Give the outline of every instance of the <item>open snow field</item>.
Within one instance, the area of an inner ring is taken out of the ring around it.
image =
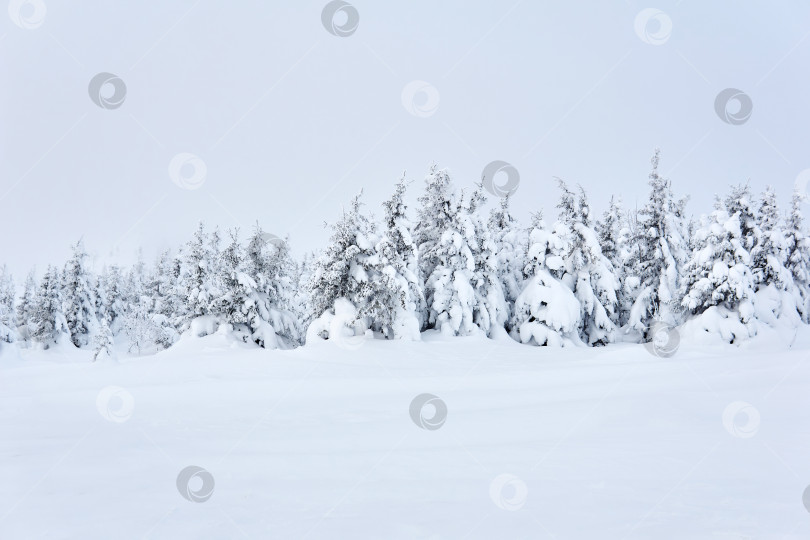
[[[658,358],[639,345],[616,345],[606,349],[551,349],[473,338],[446,338],[426,333],[424,342],[315,343],[293,351],[269,351],[238,345],[223,335],[186,339],[159,355],[92,364],[89,351],[22,352],[21,358],[2,357],[0,370],[0,538],[362,538],[805,539],[810,537],[810,515],[803,505],[803,493],[810,481],[810,331],[802,330],[791,349],[772,337],[737,347],[684,344],[672,358]],[[424,430],[409,415],[412,400],[425,392],[440,398],[421,409]]]

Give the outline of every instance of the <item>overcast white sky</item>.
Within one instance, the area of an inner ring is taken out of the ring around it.
[[[0,23],[0,232],[0,263],[7,262],[20,281],[28,268],[66,259],[70,244],[81,236],[98,263],[113,258],[128,263],[140,244],[148,256],[187,240],[197,221],[248,230],[257,219],[268,232],[289,236],[297,253],[324,245],[329,233],[323,227],[361,187],[375,213],[404,169],[414,181],[414,199],[431,161],[451,170],[458,186],[472,186],[487,163],[501,159],[517,167],[521,180],[513,207],[521,220],[541,207],[552,217],[557,196],[554,175],[585,186],[600,213],[611,193],[621,194],[628,206],[646,197],[650,155],[655,145],[663,148],[662,170],[670,176],[678,193],[691,195],[690,212],[710,211],[714,193],[748,179],[756,191],[772,183],[785,203],[798,174],[809,167],[807,85],[810,60],[810,3],[662,1],[654,5],[672,21],[671,33],[650,21],[647,41],[666,34],[659,45],[645,43],[633,28],[637,13],[652,5],[631,0],[585,2],[351,1],[360,16],[358,30],[346,38],[329,34],[320,20],[325,1],[44,1],[46,16],[17,0]],[[753,101],[753,114],[741,126],[724,123],[715,112],[715,96],[728,87],[742,89]],[[112,72],[126,83],[124,104],[108,111],[90,100],[87,84],[99,72]],[[172,183],[168,164],[180,152],[198,155],[208,169],[203,184],[192,191]],[[438,106],[419,117],[403,107],[402,90],[415,79],[428,82],[439,96]]]

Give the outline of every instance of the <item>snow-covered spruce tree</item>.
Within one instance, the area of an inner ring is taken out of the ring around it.
[[[634,240],[640,236],[640,224],[638,208],[626,211],[623,215],[619,235],[618,245],[620,267],[617,273],[619,280],[620,288],[617,293],[619,321],[619,327],[625,328],[628,324],[634,303],[640,292],[640,280],[636,274],[636,263],[640,258],[640,250],[638,245]],[[686,253],[692,253],[690,248]]]
[[[597,221],[594,228],[596,232],[603,255],[610,264],[610,269],[615,277],[618,287],[616,291],[617,305],[612,319],[616,326],[620,327],[626,324],[634,298],[626,291],[625,286],[626,271],[625,267],[629,252],[633,248],[628,244],[631,236],[631,231],[628,221],[631,213],[625,213],[623,209],[621,199],[612,195],[607,209],[604,213],[601,220]]]
[[[476,325],[483,330],[488,337],[495,337],[504,331],[511,311],[507,303],[503,285],[500,276],[500,265],[497,255],[497,246],[493,240],[488,227],[479,217],[478,211],[484,202],[483,185],[479,183],[471,195],[466,210],[474,231],[474,241],[471,245],[473,251],[474,267],[471,283],[476,295],[473,313],[473,319]]]
[[[375,225],[361,213],[359,196],[353,200],[351,207],[333,227],[333,234],[326,250],[317,260],[308,284],[310,303],[310,319],[314,319],[309,332],[325,337],[335,331],[344,332],[340,325],[351,328],[351,333],[358,334],[370,329],[388,338],[404,338],[419,339],[419,322],[416,312],[422,304],[416,272],[417,251],[410,234],[410,226],[405,216],[404,193],[406,184],[403,180],[390,200],[385,203],[385,228],[377,232]]]
[[[523,273],[527,278],[524,286],[516,300],[511,324],[513,337],[523,343],[544,346],[563,346],[567,340],[579,341],[578,330],[580,323],[580,304],[569,287],[563,283],[561,279],[565,272],[565,262],[562,256],[568,251],[564,240],[554,231],[548,230],[542,218],[542,214],[536,213],[533,219],[526,256],[527,264]]]
[[[223,315],[225,321],[236,328],[243,327],[252,338],[254,328],[258,328],[263,322],[258,314],[259,302],[256,281],[244,272],[245,255],[239,239],[239,231],[237,229],[230,232],[230,242],[222,253],[221,260],[218,266],[221,274],[219,280],[223,294],[212,302],[212,311]]]
[[[31,270],[26,278],[23,289],[23,292],[16,307],[16,315],[15,322],[18,332],[20,338],[25,341],[30,341],[32,328],[30,324],[33,318],[37,291],[37,286],[35,276],[35,271]]]
[[[753,254],[754,248],[761,242],[761,231],[758,225],[757,212],[748,183],[735,186],[732,186],[724,202],[724,207],[729,215],[738,214],[742,246],[749,254]]]
[[[697,243],[694,239],[697,231],[701,223],[693,216],[688,220],[686,229],[687,231],[687,250],[691,258],[691,253],[696,249]]]
[[[171,258],[168,267],[167,282],[160,287],[165,291],[165,295],[161,304],[158,312],[166,317],[170,324],[175,330],[180,331],[184,326],[187,320],[190,320],[186,297],[187,289],[184,282],[184,266],[185,254],[181,247]]]
[[[162,301],[162,295],[160,289],[161,274],[166,270],[165,265],[162,269],[160,264],[165,264],[167,259],[163,257],[165,254],[168,258],[168,252],[160,253],[150,267],[144,266],[144,270],[142,278],[142,295],[149,300],[150,310],[154,313],[158,313],[158,306]]]
[[[420,268],[424,281],[424,291],[427,310],[426,329],[436,329],[452,335],[469,335],[476,332],[475,312],[477,307],[477,296],[473,286],[476,263],[474,252],[476,248],[476,228],[467,208],[463,204],[463,195],[457,198],[446,170],[437,170],[434,165],[426,179],[425,191],[420,198],[419,221],[416,230],[420,256]]]
[[[433,272],[439,261],[437,253],[443,233],[451,228],[460,207],[456,200],[456,195],[448,172],[444,169],[439,170],[434,163],[425,179],[424,191],[418,200],[420,204],[417,210],[417,221],[414,231],[414,239],[417,245],[419,256],[419,273],[420,283],[424,284]],[[429,327],[428,317],[424,316],[423,330]],[[426,305],[430,304],[431,300],[428,296],[425,290]]]
[[[0,342],[11,343],[17,341],[17,334],[15,320],[15,288],[13,278],[4,264],[0,271]]]
[[[94,352],[93,357],[93,361],[115,358],[114,345],[114,340],[113,335],[105,319],[101,319],[99,330],[96,334],[93,340]]]
[[[621,241],[622,217],[623,213],[621,199],[611,195],[608,209],[604,212],[601,220],[597,220],[594,227],[597,234],[602,253],[611,264],[616,272],[619,270],[623,263],[621,259]]]
[[[219,281],[223,296],[216,298],[212,304],[212,311],[218,314],[222,321],[232,325],[233,329],[242,334],[245,341],[249,340],[265,348],[278,348],[279,344],[269,311],[268,296],[259,290],[256,279],[247,272],[247,255],[239,240],[238,229],[230,232],[230,241],[222,252],[218,266],[220,274]]]
[[[810,324],[810,242],[805,229],[801,208],[806,196],[795,189],[791,199],[791,206],[786,218],[784,228],[786,266],[790,273],[795,287],[796,303],[803,321]]]
[[[498,278],[502,285],[507,308],[508,308],[506,328],[510,334],[513,330],[515,301],[524,287],[524,277],[523,273],[526,268],[526,252],[528,239],[525,231],[519,227],[517,222],[510,212],[509,208],[510,196],[500,198],[500,204],[491,211],[488,226],[492,241],[495,247],[495,256],[497,263]]]
[[[170,251],[166,250],[159,254],[151,270],[146,274],[144,284],[144,293],[151,301],[151,312],[164,316],[169,324],[176,317],[181,306],[181,300],[175,293],[177,281],[180,275],[180,258],[173,257]]]
[[[213,281],[215,287],[218,292],[221,292],[218,287],[220,285],[218,281],[221,275],[221,271],[220,266],[222,261],[221,252],[221,234],[218,226],[215,226],[213,230],[208,237],[209,241],[208,250],[209,257],[207,262],[208,270]]]
[[[125,305],[125,309],[129,309],[130,306],[144,302],[143,298],[147,295],[146,284],[147,275],[146,270],[146,265],[143,258],[142,250],[139,248],[136,262],[124,276],[123,295],[123,300]],[[150,302],[146,302],[147,307]]]
[[[369,275],[370,265],[376,254],[374,247],[376,243],[373,225],[360,211],[360,194],[352,200],[350,207],[332,227],[333,233],[326,249],[316,262],[308,284],[310,302],[309,306],[311,323],[306,335],[314,334],[324,338],[336,339],[332,333],[339,331],[356,335],[364,333],[369,327],[369,322],[377,316],[376,310],[379,305],[373,298],[375,276]],[[333,324],[337,316],[347,319]]]
[[[681,274],[688,255],[686,247],[684,214],[686,199],[676,200],[671,190],[670,181],[662,177],[658,171],[661,150],[656,149],[652,159],[652,170],[649,176],[650,193],[648,203],[638,211],[638,232],[631,240],[634,244],[628,263],[626,284],[628,289],[636,294],[628,319],[629,328],[646,333],[656,319],[671,324],[677,321],[679,313],[679,290],[681,286]]]
[[[290,312],[295,301],[294,289],[297,281],[298,265],[292,256],[288,237],[269,244],[270,252],[270,277],[272,285],[271,292],[271,301],[278,309]]]
[[[12,274],[9,271],[6,265],[3,265],[0,269],[0,309],[2,309],[5,316],[10,318],[4,321],[10,324],[8,325],[13,325],[13,319],[16,301],[15,300],[15,286]]]
[[[191,240],[187,243],[183,263],[182,273],[180,277],[180,293],[185,302],[185,320],[182,321],[181,330],[187,329],[194,318],[212,314],[211,305],[215,298],[221,296],[217,281],[215,258],[218,253],[218,232],[215,237],[211,237],[206,233],[204,225],[201,221]]]
[[[32,316],[30,323],[32,340],[41,345],[46,349],[60,341],[63,335],[69,334],[66,320],[63,311],[63,299],[61,287],[61,276],[56,268],[49,266],[40,283],[35,299]]]
[[[760,233],[760,242],[751,250],[752,260],[752,272],[755,284],[758,288],[772,284],[782,289],[792,284],[792,280],[788,280],[787,271],[784,266],[785,260],[785,242],[784,233],[781,228],[779,212],[775,191],[768,185],[762,195],[756,218],[757,227]]]
[[[98,321],[96,317],[96,302],[93,288],[94,278],[86,267],[87,254],[80,239],[72,248],[73,252],[71,257],[66,264],[62,276],[62,289],[64,296],[64,306],[63,310],[71,340],[76,347],[85,347],[89,345],[93,336],[98,331]]]
[[[696,316],[708,312],[712,315],[703,321],[709,331],[717,332],[730,342],[750,336],[755,330],[751,324],[755,314],[754,299],[754,281],[750,270],[751,256],[744,246],[746,242],[738,211],[731,215],[723,208],[714,211],[696,232],[697,247],[686,268],[685,283],[685,295],[682,301],[683,306]]]
[[[312,312],[309,285],[315,264],[322,254],[322,251],[314,250],[309,252],[305,253],[301,261],[297,263],[298,272],[293,298],[293,307],[292,311],[300,325],[298,326],[306,331],[312,321]]]
[[[244,266],[244,272],[255,281],[255,287],[257,311],[262,330],[258,334],[259,326],[253,328],[255,337],[259,338],[270,330],[268,323],[278,340],[268,337],[255,340],[266,348],[280,346],[286,348],[302,344],[303,340],[301,321],[295,312],[298,267],[291,255],[288,241],[264,232],[257,224],[246,248]]]
[[[121,320],[126,313],[127,303],[127,297],[126,286],[120,266],[113,265],[104,268],[99,278],[100,287],[103,291],[103,296],[97,301],[99,317],[104,319],[114,335],[120,330]]]
[[[581,187],[579,200],[575,202],[574,195],[562,180],[558,180],[562,193],[558,208],[560,208],[560,223],[563,227],[558,227],[558,234],[564,235],[567,251],[565,255],[565,273],[562,278],[563,282],[571,288],[580,304],[579,331],[581,340],[590,345],[604,345],[614,340],[618,282],[612,270],[612,266],[602,253],[596,233],[590,224],[590,209],[585,192]]]
[[[756,227],[759,232],[759,241],[751,250],[751,268],[756,294],[757,317],[772,326],[777,318],[791,319],[795,325],[799,320],[799,301],[791,273],[786,266],[786,241],[780,218],[775,192],[769,185],[761,196],[756,218]]]
[[[104,273],[106,273],[106,267],[104,267],[101,273],[93,276],[93,281],[92,286],[93,292],[95,317],[98,322],[100,331],[102,322],[107,322],[107,316],[106,307],[108,304],[106,286],[104,278]],[[95,340],[93,342],[95,346]]]
[[[298,280],[299,267],[292,255],[288,238],[280,239],[274,237],[272,242],[268,242],[266,247],[269,251],[269,279],[270,287],[267,292],[268,296],[270,319],[278,335],[282,336],[291,343],[302,344],[304,340],[304,334],[299,319],[295,316],[296,296],[295,290]]]
[[[408,183],[403,176],[397,184],[391,197],[383,203],[384,211],[384,227],[375,248],[376,255],[373,262],[380,279],[376,286],[380,295],[380,313],[373,328],[389,338],[419,340],[420,330],[426,317],[425,302],[419,280],[418,249],[412,235],[412,225],[406,214],[407,207],[404,200],[405,193]]]

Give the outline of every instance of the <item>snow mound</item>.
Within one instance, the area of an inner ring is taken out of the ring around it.
[[[707,337],[711,341],[715,341],[718,337],[727,343],[739,344],[740,342],[756,336],[760,325],[756,319],[750,319],[746,322],[742,321],[738,312],[721,306],[712,306],[703,313],[693,317],[680,327],[681,336],[688,336],[696,342],[705,341],[701,338]]]
[[[363,320],[358,318],[357,308],[346,298],[337,298],[334,304],[334,309],[328,310],[312,322],[308,328],[306,336],[306,342],[311,343],[323,340],[333,341],[339,346],[350,349],[359,348],[367,338],[373,337],[373,333],[365,327]]]

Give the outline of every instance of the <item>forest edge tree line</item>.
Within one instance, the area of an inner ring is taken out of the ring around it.
[[[409,219],[404,198],[408,183],[403,177],[384,206],[381,222],[364,214],[359,194],[334,225],[327,249],[296,262],[286,242],[255,227],[245,244],[236,229],[223,239],[218,230],[207,232],[201,222],[190,241],[176,253],[163,252],[149,269],[142,260],[127,270],[113,264],[94,276],[81,240],[72,247],[73,255],[61,269],[49,265],[39,281],[31,271],[19,297],[6,267],[0,270],[0,347],[13,342],[47,348],[62,341],[93,350],[95,358],[114,355],[115,338],[123,336],[130,352],[152,352],[170,347],[186,332],[202,336],[222,328],[264,348],[292,348],[310,340],[372,335],[386,339],[419,339],[422,331],[436,330],[448,335],[510,336],[521,343],[554,346],[573,344],[599,346],[622,340],[643,341],[656,322],[674,326],[700,317],[702,328],[732,343],[755,335],[759,324],[796,326],[810,322],[810,244],[801,213],[804,195],[794,190],[789,210],[782,216],[770,187],[756,200],[747,184],[733,187],[724,199],[717,198],[712,212],[698,220],[685,217],[686,198],[675,198],[670,181],[659,174],[659,153],[656,149],[649,178],[649,198],[641,209],[626,212],[614,197],[600,220],[593,219],[585,189],[573,190],[560,179],[559,218],[548,226],[541,213],[533,215],[529,228],[521,228],[510,212],[508,197],[502,198],[486,219],[481,210],[486,198],[481,183],[468,193],[457,191],[447,171],[431,166],[413,222]]]

